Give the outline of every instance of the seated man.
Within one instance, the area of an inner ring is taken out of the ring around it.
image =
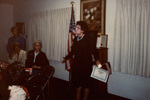
[[[27,57],[25,65],[26,67],[31,68],[38,70],[41,70],[43,67],[48,66],[49,66],[49,62],[47,58],[45,53],[41,51],[42,45],[41,41],[35,41],[33,44],[33,50],[28,51]]]
[[[17,62],[20,63],[21,66],[25,66],[26,55],[26,51],[22,50],[21,49],[21,45],[17,42],[16,41],[13,45],[13,50],[14,50],[12,54],[10,56],[8,62],[11,63]]]

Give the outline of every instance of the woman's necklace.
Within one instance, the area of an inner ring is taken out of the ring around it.
[[[80,41],[82,38],[83,40],[83,38],[85,34],[83,34],[79,39],[79,35],[77,38],[77,41]]]

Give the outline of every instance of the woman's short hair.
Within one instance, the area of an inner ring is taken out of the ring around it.
[[[85,31],[84,32],[88,31],[88,26],[86,22],[84,21],[77,21],[76,25],[77,25],[81,26],[81,30]]]
[[[23,84],[24,80],[25,74],[24,68],[19,65],[19,64],[14,63],[12,64],[11,64],[7,67],[6,72],[6,78],[9,86],[10,85],[15,85],[19,86]]]
[[[14,25],[11,29],[12,34],[13,32],[18,30],[19,29],[15,26]]]
[[[33,42],[33,49],[35,49],[36,42],[37,43],[39,43],[42,49],[42,42],[39,40],[37,40]]]
[[[21,48],[21,44],[17,42],[14,42],[13,45],[14,50],[16,46],[20,48]]]

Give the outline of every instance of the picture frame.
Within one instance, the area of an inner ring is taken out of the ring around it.
[[[100,48],[107,48],[108,36],[109,35],[104,34],[106,35],[100,35]]]
[[[91,77],[105,83],[107,82],[109,74],[107,70],[100,68],[99,68],[95,65],[93,65],[93,69],[91,75]]]
[[[16,26],[18,29],[18,34],[23,34],[24,36],[25,32],[25,23],[23,22],[19,22],[15,24],[17,25]]]
[[[105,12],[106,4],[106,0],[81,0],[81,17],[80,15],[81,19],[80,17],[81,20],[86,22],[87,23],[90,30],[98,30],[98,36],[103,35],[101,34],[105,34]]]
[[[108,36],[109,35],[104,34],[106,35],[100,35],[100,37],[97,37],[97,41],[96,46],[97,49],[102,48],[107,48]]]

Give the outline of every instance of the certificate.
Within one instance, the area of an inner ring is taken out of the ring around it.
[[[106,83],[108,78],[108,71],[105,70],[97,67],[96,65],[93,65],[93,69],[91,75],[92,78],[99,80]]]

